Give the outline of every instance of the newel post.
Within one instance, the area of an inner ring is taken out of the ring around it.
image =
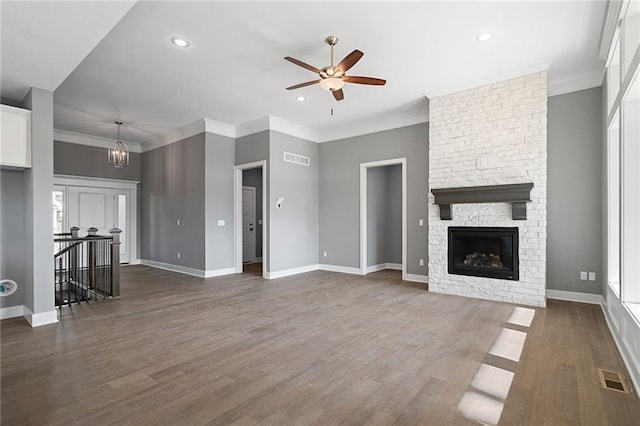
[[[121,230],[117,228],[114,228],[109,231],[112,237],[111,252],[111,262],[112,280],[111,297],[120,297],[120,247],[121,243],[120,238]]]
[[[71,237],[74,238],[78,238],[78,236],[79,228],[75,226],[70,228]]]

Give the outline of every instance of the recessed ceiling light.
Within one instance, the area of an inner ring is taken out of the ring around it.
[[[482,42],[488,41],[488,40],[492,38],[492,34],[488,32],[485,32],[481,33],[476,37],[477,41]]]
[[[173,44],[178,47],[185,48],[189,46],[190,44],[188,41],[180,37],[174,37],[170,39],[172,43]]]
[[[305,96],[299,95],[295,97],[295,100],[298,102],[304,102],[308,99]]]

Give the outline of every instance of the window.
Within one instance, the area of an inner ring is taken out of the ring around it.
[[[622,191],[621,195],[622,217],[622,296],[623,302],[640,303],[640,220],[640,192],[638,187],[640,183],[640,125],[640,71],[636,70],[635,75],[629,87],[625,92],[622,101],[622,119],[621,123],[622,137]]]
[[[623,41],[623,66],[624,75],[628,74],[631,63],[640,43],[640,1],[631,1],[622,25]]]
[[[620,44],[619,39],[617,36],[614,41],[614,45],[612,53],[609,59],[609,63],[607,69],[607,102],[608,107],[607,111],[611,112],[620,88]]]
[[[611,288],[618,297],[620,296],[620,129],[619,114],[617,111],[609,127],[607,138],[607,164],[608,210],[608,283]]]

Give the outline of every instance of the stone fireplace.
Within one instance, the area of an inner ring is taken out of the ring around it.
[[[429,291],[545,307],[546,277],[546,117],[547,111],[546,72],[538,72],[509,80],[430,99],[429,140]],[[493,239],[482,237],[475,247],[463,236],[457,246],[463,245],[464,257],[449,259],[451,231],[471,228],[482,230],[511,230],[517,239],[510,255],[508,246],[498,247],[502,237]],[[493,253],[499,249],[507,253]],[[504,271],[506,262],[512,263]],[[524,187],[527,191],[525,196],[521,191]],[[463,265],[467,255],[471,258]]]

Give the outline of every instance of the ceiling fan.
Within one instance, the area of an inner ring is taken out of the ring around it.
[[[338,37],[334,36],[328,36],[324,41],[331,46],[331,65],[320,69],[296,59],[288,56],[285,59],[295,64],[318,74],[320,78],[315,80],[302,83],[292,86],[286,88],[286,90],[292,90],[312,85],[317,83],[324,89],[332,92],[335,99],[339,101],[344,99],[344,94],[342,89],[345,83],[350,83],[381,86],[385,84],[386,80],[371,77],[353,76],[347,76],[345,73],[357,63],[362,57],[364,53],[356,49],[348,55],[338,64],[334,66],[334,47],[339,41]]]

